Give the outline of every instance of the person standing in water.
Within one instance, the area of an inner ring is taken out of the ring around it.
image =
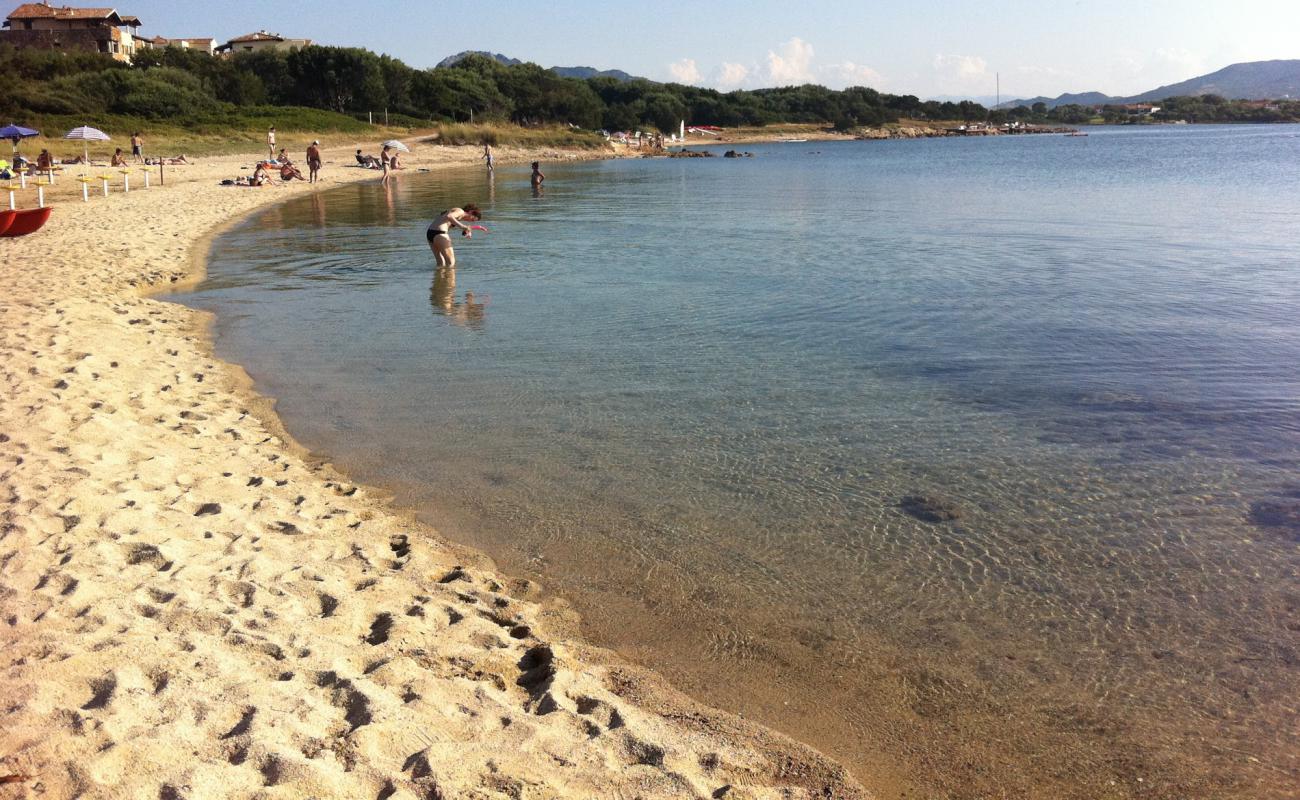
[[[534,188],[540,188],[546,177],[541,171],[539,165],[540,162],[534,161],[531,166],[532,168],[532,172],[530,180],[531,184]]]
[[[484,151],[483,158],[485,161],[488,172],[494,172],[494,158],[490,144],[484,143]]]
[[[472,231],[467,222],[479,222],[482,217],[481,212],[476,205],[470,203],[461,208],[453,208],[443,212],[429,226],[426,232],[426,238],[434,255],[439,268],[447,268],[454,267],[456,263],[450,232],[453,227],[461,229],[463,237],[472,237]]]
[[[391,165],[390,146],[384,145],[381,151],[380,161],[383,172],[381,184],[386,185],[389,183],[391,175]]]
[[[309,179],[311,183],[317,182],[318,175],[322,162],[318,139],[314,140],[306,151],[306,157],[309,170]]]

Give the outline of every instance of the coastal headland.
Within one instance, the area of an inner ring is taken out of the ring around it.
[[[223,227],[270,203],[345,183],[378,179],[376,173],[351,167],[353,145],[326,150],[323,185],[219,186],[219,180],[245,175],[256,156],[220,156],[167,170],[167,184],[80,202],[80,184],[65,178],[48,192],[55,214],[44,231],[0,243],[0,692],[0,773],[4,797],[565,798],[853,798],[869,796],[843,768],[790,738],[690,701],[656,676],[578,638],[576,617],[561,600],[541,600],[537,585],[500,574],[486,557],[457,546],[295,445],[241,370],[213,356],[207,315],[148,297],[202,276],[205,251]],[[410,171],[476,164],[477,148],[426,147],[408,159]],[[587,157],[563,152],[498,148],[501,161]]]

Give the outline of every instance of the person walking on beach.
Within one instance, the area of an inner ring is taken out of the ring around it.
[[[306,154],[306,158],[309,170],[309,176],[311,184],[317,182],[318,174],[322,163],[318,140],[314,140],[307,149]]]
[[[274,159],[276,142],[276,130],[274,126],[271,126],[268,131],[267,137],[268,149],[268,159]]]
[[[450,232],[453,227],[461,229],[462,235],[468,238],[472,236],[471,227],[465,222],[476,222],[481,220],[482,216],[477,206],[471,203],[464,206],[450,209],[441,213],[427,228],[426,239],[434,255],[439,268],[454,268],[456,263]]]
[[[484,151],[483,158],[485,161],[488,172],[494,172],[494,158],[490,144],[484,143]]]
[[[139,132],[134,132],[130,138],[130,142],[132,149],[132,156],[134,161],[138,163],[143,160],[142,150],[143,140]]]

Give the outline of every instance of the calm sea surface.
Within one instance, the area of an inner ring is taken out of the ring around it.
[[[215,311],[218,354],[246,367],[296,437],[363,481],[386,486],[451,538],[474,545],[577,605],[589,636],[663,672],[695,696],[776,726],[840,759],[886,797],[1300,797],[1300,130],[1300,126],[1093,129],[1090,136],[751,145],[754,158],[548,163],[545,194],[533,195],[525,168],[402,175],[392,187],[350,186],[295,200],[253,218],[213,245],[209,280],[179,301]],[[440,209],[476,201],[492,233],[457,242],[456,275],[436,275],[423,227]]]

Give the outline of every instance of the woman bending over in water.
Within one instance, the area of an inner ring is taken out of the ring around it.
[[[426,232],[426,238],[435,256],[438,267],[455,267],[455,256],[450,235],[451,227],[461,228],[463,236],[468,237],[472,235],[471,227],[465,222],[476,222],[482,219],[481,212],[475,204],[467,204],[462,208],[453,208],[444,212],[430,224]]]

